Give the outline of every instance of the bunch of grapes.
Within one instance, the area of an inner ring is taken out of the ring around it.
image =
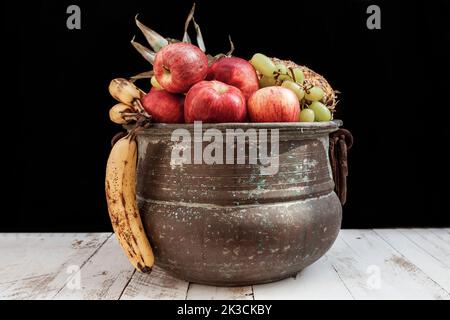
[[[293,67],[280,63],[275,63],[268,57],[260,53],[256,53],[250,61],[259,74],[259,82],[260,88],[271,86],[282,86],[292,91],[298,97],[302,109],[299,121],[303,122],[328,121],[332,120],[332,113],[328,107],[321,102],[325,94],[322,88],[313,85],[306,80],[303,71],[300,67]]]

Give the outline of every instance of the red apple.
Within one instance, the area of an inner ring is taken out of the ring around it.
[[[296,95],[290,90],[286,88],[278,86],[270,86],[257,91],[248,99],[248,110],[249,116],[252,122],[296,122],[299,120],[300,108],[300,104]]]
[[[235,57],[224,57],[215,62],[208,70],[207,80],[217,80],[236,87],[241,90],[247,100],[255,91],[259,90],[259,81],[254,67],[247,61],[243,59]]]
[[[185,43],[176,43],[165,46],[157,53],[154,64],[154,70],[157,81],[164,89],[172,93],[184,93],[188,91],[190,87],[200,81],[204,80],[207,74],[208,68],[208,60],[205,54],[197,47],[191,44]]]
[[[191,88],[186,96],[184,113],[186,123],[192,123],[195,121],[201,121],[207,123],[244,122],[246,119],[247,112],[246,107],[246,101],[244,96],[238,88],[231,86],[219,81],[202,81]]]
[[[184,102],[184,97],[185,96],[171,93],[165,90],[152,89],[141,101],[144,108],[152,117],[153,121],[159,123],[184,123],[184,112],[183,108]]]

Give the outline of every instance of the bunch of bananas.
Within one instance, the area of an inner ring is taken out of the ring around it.
[[[140,99],[146,94],[138,88],[130,81],[122,78],[111,80],[109,87],[109,91],[112,97],[118,101],[119,103],[114,106],[110,109],[109,114],[111,121],[119,125],[127,124],[133,121],[137,121],[140,115],[149,118],[142,106]]]
[[[126,255],[134,267],[138,270],[145,273],[150,272],[154,262],[154,255],[143,226],[136,201],[136,181],[137,147],[133,130],[129,134],[117,141],[111,150],[106,169],[105,188],[108,210],[114,231]],[[110,115],[112,121],[119,124],[125,124],[138,119],[139,115],[145,113],[140,103],[142,92],[132,83],[125,79],[114,79],[109,86],[110,94],[120,103],[111,108]]]

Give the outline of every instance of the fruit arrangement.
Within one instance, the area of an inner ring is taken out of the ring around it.
[[[207,54],[201,31],[194,18],[195,4],[185,23],[185,32],[182,41],[165,38],[143,24],[136,18],[136,23],[150,45],[151,49],[140,44],[133,39],[131,43],[142,56],[154,66],[152,71],[143,73],[130,79],[114,79],[110,86],[110,94],[121,103],[110,109],[110,119],[117,124],[126,124],[144,117],[158,123],[189,123],[200,121],[211,123],[238,122],[300,122],[331,121],[337,101],[335,92],[324,78],[305,66],[300,66],[293,62],[268,57],[258,52],[249,60],[233,56],[234,46],[230,39],[231,49],[228,53],[214,56]],[[148,78],[151,83],[151,92],[145,93],[134,85],[134,81]],[[187,30],[192,21],[197,34],[197,46],[193,45]]]
[[[149,122],[175,124],[199,122],[209,123],[256,122],[323,122],[332,120],[337,101],[335,92],[324,78],[308,68],[289,61],[273,58],[257,53],[249,60],[233,56],[234,45],[230,38],[231,50],[226,54],[213,55],[207,54],[200,27],[194,19],[195,4],[186,20],[183,41],[165,38],[143,24],[136,18],[137,27],[141,30],[151,48],[147,48],[133,39],[130,44],[154,67],[152,71],[142,73],[128,80],[121,78],[112,80],[109,87],[109,93],[119,102],[109,110],[110,120],[119,125],[135,124],[134,129],[115,143],[108,160],[105,184],[108,208],[114,230],[126,254],[134,266],[142,272],[149,272],[154,262],[153,253],[146,235],[144,231],[136,203],[135,180],[137,150],[134,133]],[[147,79],[151,84],[150,92],[144,92],[135,85],[136,80]],[[192,22],[195,28],[197,45],[193,45],[187,30]]]

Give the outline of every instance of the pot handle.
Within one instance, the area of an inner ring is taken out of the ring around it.
[[[330,160],[334,182],[335,182],[335,190],[343,206],[346,202],[347,198],[347,187],[348,165],[348,150],[350,150],[353,145],[353,137],[349,130],[344,129],[340,129],[330,134],[330,143],[329,150]]]

